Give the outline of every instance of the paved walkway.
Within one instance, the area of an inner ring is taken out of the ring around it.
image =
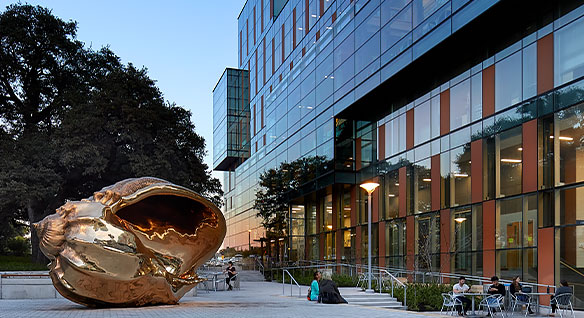
[[[364,317],[369,318],[386,317],[412,317],[442,317],[436,313],[416,313],[387,309],[371,308],[355,305],[329,305],[310,302],[304,298],[290,297],[290,286],[286,285],[286,296],[282,296],[282,285],[277,283],[259,282],[242,282],[241,290],[212,292],[199,291],[198,297],[184,297],[178,305],[170,306],[157,306],[137,308],[95,309],[89,309],[64,299],[10,300],[0,300],[0,318],[7,317],[13,318],[22,317],[28,318],[37,317],[83,317],[91,318],[112,317],[127,318],[150,317],[240,317],[244,318],[275,317],[279,318],[292,317]],[[342,288],[341,293],[345,295],[356,291]],[[299,295],[296,286],[293,290],[294,296]],[[302,295],[306,295],[307,289],[303,286]],[[580,311],[575,317],[584,317]]]
[[[277,283],[259,282],[242,282],[241,290],[212,292],[199,291],[198,297],[186,297],[182,299],[179,305],[116,309],[89,309],[71,302],[64,299],[14,300],[0,300],[0,317],[14,318],[19,317],[31,318],[36,317],[130,317],[229,317],[276,317],[280,318],[291,317],[365,317],[369,318],[384,317],[436,317],[440,315],[407,313],[402,311],[361,307],[356,305],[328,305],[309,302],[304,298],[290,297],[290,285],[286,291],[288,296],[282,296],[282,285]],[[298,290],[294,289],[294,294],[298,296]],[[307,291],[303,288],[303,296]]]

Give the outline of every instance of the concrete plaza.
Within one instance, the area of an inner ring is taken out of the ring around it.
[[[437,313],[417,313],[391,309],[385,309],[348,304],[336,305],[318,304],[299,297],[297,288],[292,289],[294,297],[290,297],[290,285],[286,285],[285,291],[287,296],[282,296],[282,284],[265,282],[242,282],[240,290],[230,291],[206,292],[200,289],[197,297],[184,297],[178,305],[170,306],[158,306],[134,308],[89,309],[62,298],[52,299],[13,300],[0,300],[0,318],[7,317],[13,318],[22,317],[28,318],[37,317],[82,317],[86,318],[119,317],[137,318],[144,317],[251,317],[255,318],[264,317],[365,317],[369,318],[384,317],[446,317]],[[342,288],[341,293],[345,295],[355,293],[356,289]],[[576,312],[576,318],[584,318],[583,312]],[[305,295],[308,287],[303,286],[300,294]]]
[[[211,292],[207,293],[200,289],[197,297],[184,297],[178,305],[172,306],[158,306],[138,308],[89,309],[61,298],[55,299],[9,300],[0,300],[0,317],[14,318],[19,317],[31,318],[36,317],[130,317],[134,318],[141,317],[267,317],[365,317],[369,318],[382,317],[409,317],[440,316],[433,314],[422,314],[410,313],[398,310],[371,308],[355,305],[332,305],[318,304],[299,297],[290,297],[290,285],[286,285],[286,296],[282,296],[282,284],[263,282],[242,282],[240,290]],[[302,295],[306,295],[307,289],[303,286]],[[294,295],[298,296],[298,289],[294,288]]]

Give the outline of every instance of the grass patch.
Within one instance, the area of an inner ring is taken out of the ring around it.
[[[48,270],[47,266],[42,264],[33,263],[30,256],[8,256],[0,255],[0,271],[35,271],[44,270],[44,271]]]

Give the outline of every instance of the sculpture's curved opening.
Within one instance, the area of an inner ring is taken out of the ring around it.
[[[119,218],[128,222],[141,231],[149,235],[156,233],[162,234],[171,228],[181,234],[195,234],[197,229],[205,224],[215,227],[218,222],[217,216],[211,209],[202,203],[190,198],[172,195],[154,195],[143,199],[131,205],[125,207],[119,210],[115,213]]]

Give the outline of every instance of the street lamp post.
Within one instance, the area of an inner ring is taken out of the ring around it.
[[[248,250],[251,251],[251,229],[249,229],[248,232]]]
[[[360,185],[360,187],[367,191],[368,195],[368,287],[366,292],[370,293],[374,292],[371,285],[372,265],[371,236],[372,238],[371,229],[371,223],[372,219],[371,215],[372,205],[372,194],[379,185],[380,184],[372,182],[368,182]]]

